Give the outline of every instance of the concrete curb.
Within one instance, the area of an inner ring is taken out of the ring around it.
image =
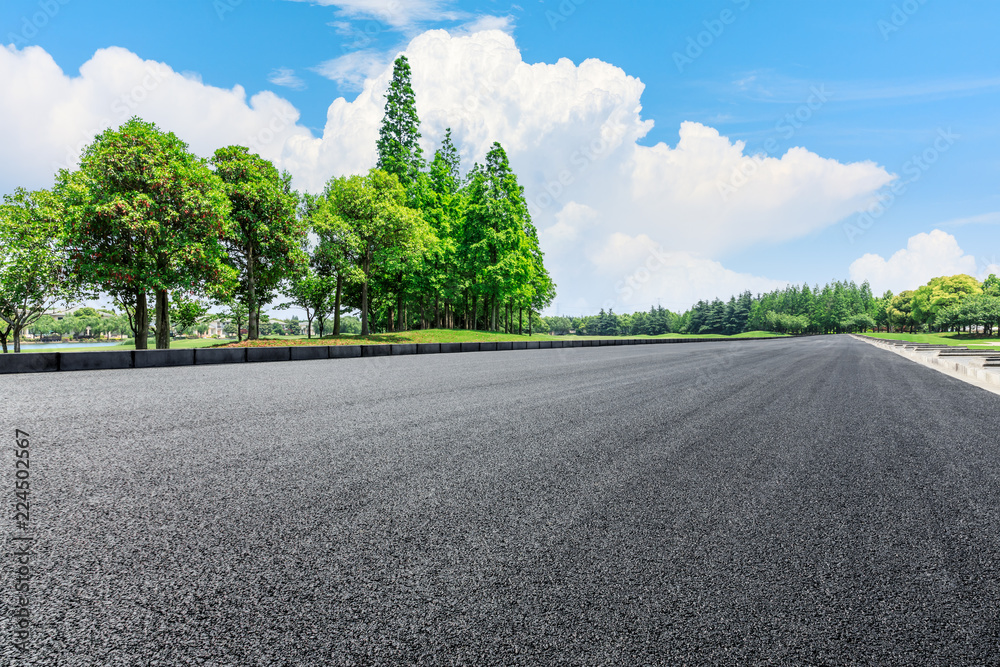
[[[134,368],[140,368],[166,367],[195,365],[195,349],[180,350],[138,350],[134,351]]]
[[[85,352],[59,353],[59,370],[64,371],[93,370],[107,370],[133,368],[133,351],[111,351],[109,352]]]
[[[290,348],[290,359],[294,361],[303,360],[322,360],[330,359],[330,346],[294,346]]]
[[[246,362],[264,362],[287,361],[291,361],[290,351],[290,347],[262,347],[258,348],[246,348]]]
[[[0,374],[54,372],[59,371],[59,352],[46,352],[44,353],[31,353],[9,354],[0,356]]]
[[[686,342],[724,342],[766,340],[781,340],[782,338],[703,339],[614,339],[582,340],[567,339],[551,341],[517,341],[456,343],[306,346],[243,348],[204,348],[161,350],[120,350],[93,352],[47,352],[0,355],[0,374],[34,373],[84,370],[172,367],[180,366],[313,360],[468,352],[481,352],[579,348],[627,345],[662,344]],[[992,377],[997,374],[978,369]]]
[[[195,349],[194,361],[195,365],[212,364],[245,363],[247,358],[246,352],[248,348],[214,348],[212,349]]]
[[[970,362],[983,359],[988,356],[989,351],[983,351],[986,355],[950,355],[940,356],[943,348],[935,346],[909,345],[897,345],[885,340],[852,334],[854,338],[894,353],[909,360],[991,392],[1000,394],[1000,367],[995,371],[990,367],[977,366]]]
[[[362,357],[362,346],[329,346],[329,359],[348,358],[358,358]]]

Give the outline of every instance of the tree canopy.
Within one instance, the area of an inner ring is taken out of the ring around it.
[[[210,285],[223,285],[232,279],[221,240],[225,234],[229,205],[219,179],[210,169],[206,161],[192,154],[179,138],[135,117],[119,128],[104,131],[83,152],[79,171],[62,170],[58,176],[56,190],[64,205],[64,222],[70,272],[84,285],[113,294],[134,307],[137,324],[136,348],[144,349],[149,320],[146,301],[149,292],[156,297],[156,348],[169,348],[169,291],[179,289],[192,292],[206,289]]]

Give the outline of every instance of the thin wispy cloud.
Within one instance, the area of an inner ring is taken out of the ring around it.
[[[387,62],[391,60],[391,55],[375,50],[359,50],[324,62],[311,69],[318,74],[333,81],[346,90],[361,91],[367,79],[376,76],[385,69]]]
[[[904,103],[955,98],[988,93],[1000,92],[1000,77],[915,81],[821,81],[800,79],[783,76],[767,71],[753,71],[730,82],[727,92],[755,102],[786,104],[800,102],[804,92],[817,85],[821,84],[831,91],[838,102],[855,102],[898,101]],[[707,87],[717,87],[715,83],[709,83]]]
[[[462,25],[455,29],[448,31],[454,35],[466,35],[488,30],[499,30],[508,34],[511,34],[515,26],[515,18],[511,15],[502,16],[482,15]]]
[[[941,224],[941,226],[961,226],[979,224],[1000,224],[1000,211],[996,211],[978,215],[950,220]]]
[[[277,68],[272,71],[268,77],[268,81],[272,84],[296,90],[304,90],[306,86],[305,82],[295,74],[295,70],[288,68]]]
[[[375,19],[399,30],[407,30],[422,22],[456,21],[468,18],[466,14],[450,9],[451,0],[289,0],[297,2],[309,2],[316,5],[337,8],[341,16],[347,19]]]

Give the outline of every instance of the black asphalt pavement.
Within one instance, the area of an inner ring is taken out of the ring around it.
[[[998,665],[1000,657],[1000,397],[843,335],[791,340],[594,348],[0,376],[4,550],[0,664],[41,665]],[[30,569],[31,649],[20,657],[12,642],[15,571],[10,537],[34,535]],[[31,435],[31,513],[27,534],[13,524],[15,428]]]

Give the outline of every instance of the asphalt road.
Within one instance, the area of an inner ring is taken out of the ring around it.
[[[4,556],[0,663],[43,665],[734,665],[739,664],[1000,665],[1000,397],[845,336],[796,340],[576,349],[11,376],[0,376],[3,437],[13,442],[15,427],[31,435],[32,650],[21,663],[10,641],[14,563]],[[4,507],[13,496],[13,448],[3,445]],[[2,529],[8,538],[16,531],[6,511]]]

